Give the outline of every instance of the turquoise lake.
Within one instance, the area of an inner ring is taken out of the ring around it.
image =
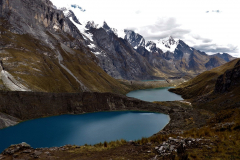
[[[183,98],[181,96],[174,93],[168,91],[168,89],[171,87],[166,87],[162,88],[150,89],[141,90],[137,90],[129,92],[126,96],[135,98],[140,99],[144,101],[150,101],[148,102],[159,101],[168,101],[183,100]]]
[[[166,81],[164,80],[142,80],[142,82],[146,82],[159,81]]]
[[[121,139],[130,140],[135,140],[140,139],[143,137],[148,137],[158,132],[168,123],[170,119],[168,115],[157,113],[122,111],[123,112],[105,112],[91,113],[79,115],[64,115],[38,119],[26,121],[14,126],[3,129],[0,130],[0,152],[1,152],[12,144],[17,144],[22,142],[26,142],[35,148],[47,147],[62,146],[67,144],[78,145],[90,144],[94,144],[106,141],[112,141]]]

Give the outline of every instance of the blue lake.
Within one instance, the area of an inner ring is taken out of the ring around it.
[[[146,82],[159,81],[166,81],[164,80],[142,80],[142,82]]]
[[[181,96],[174,93],[168,91],[168,89],[171,87],[166,87],[162,88],[150,89],[141,90],[137,90],[129,92],[126,96],[135,98],[140,99],[144,101],[150,101],[148,102],[159,101],[168,101],[183,100],[183,98]]]
[[[157,113],[122,111],[123,112],[105,112],[91,113],[79,115],[64,115],[38,119],[26,121],[19,124],[15,126],[6,128],[0,130],[0,152],[1,152],[12,144],[17,144],[23,142],[30,144],[33,148],[47,147],[62,146],[68,144],[76,145],[93,144],[106,141],[112,141],[120,139],[131,140],[135,140],[139,139],[143,137],[147,137],[151,136],[159,131],[168,123],[170,119],[168,115]]]

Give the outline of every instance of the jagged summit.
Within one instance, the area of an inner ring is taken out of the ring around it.
[[[125,29],[124,31],[125,35],[124,39],[128,41],[132,46],[135,50],[136,49],[140,46],[146,47],[145,46],[145,39],[140,34],[133,32],[135,31]]]
[[[106,21],[104,21],[103,24],[102,28],[109,34],[110,33],[114,33],[117,37],[118,35],[118,30],[114,28],[110,28],[108,24],[107,25]]]
[[[169,52],[174,52],[179,42],[179,40],[176,40],[171,36],[168,37],[163,39],[158,40],[156,43],[157,47],[159,48],[164,52],[171,51]]]
[[[150,52],[154,50],[155,48],[156,50],[156,43],[155,43],[152,41],[148,41],[145,47],[146,47],[146,49]]]
[[[169,45],[174,45],[176,43],[175,39],[171,36],[158,40],[160,41],[164,44]]]

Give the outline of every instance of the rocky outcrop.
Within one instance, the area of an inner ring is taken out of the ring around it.
[[[16,145],[13,145],[7,149],[2,152],[2,155],[14,155],[15,153],[23,151],[23,153],[27,153],[31,152],[31,149],[33,149],[30,145],[24,142],[21,143]]]
[[[230,88],[236,86],[240,84],[240,61],[238,61],[233,69],[229,70],[228,70],[223,74],[219,76],[217,80],[215,86],[215,90],[213,90],[217,93],[221,93],[225,92],[230,91]]]
[[[64,16],[62,12],[55,9],[54,9],[53,5],[50,0],[31,1],[25,0],[16,1],[2,0],[2,12],[1,17],[8,19],[11,24],[13,25],[13,30],[11,31],[20,34],[31,33],[35,32],[32,30],[42,27],[37,24],[43,24],[45,28],[46,27],[59,29],[61,30],[62,29],[66,31],[68,30],[68,27],[64,21]]]
[[[177,153],[180,158],[183,159],[184,156],[186,160],[187,158],[186,150],[190,148],[204,148],[204,147],[209,149],[211,148],[210,145],[214,145],[213,144],[210,139],[199,138],[193,139],[195,138],[184,138],[179,136],[175,138],[169,136],[168,140],[165,141],[161,144],[155,147],[155,149],[159,155],[159,157],[164,157],[168,156],[171,157],[171,155],[174,155],[174,153]]]
[[[11,74],[4,70],[3,64],[1,60],[0,63],[0,78],[5,86],[12,91],[31,91],[23,85],[14,78]]]
[[[20,122],[20,119],[10,116],[6,114],[4,114],[0,112],[0,129],[3,128],[15,125]]]

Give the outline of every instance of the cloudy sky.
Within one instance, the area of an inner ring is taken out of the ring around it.
[[[157,40],[171,36],[176,39],[181,39],[187,43],[190,46],[210,54],[227,52],[234,56],[240,57],[240,8],[239,10],[240,0],[162,0],[52,0],[53,4],[59,7],[66,7],[72,4],[76,4],[87,10],[81,15],[83,19],[95,20],[98,24],[106,21],[110,27],[115,28],[119,30],[124,29],[131,29],[145,37],[146,40]]]

